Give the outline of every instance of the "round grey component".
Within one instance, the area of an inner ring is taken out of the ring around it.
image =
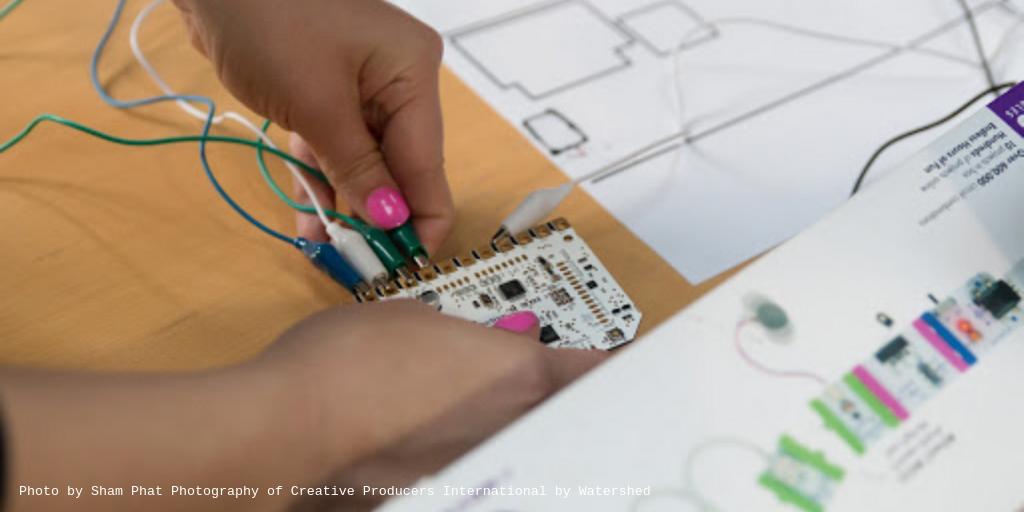
[[[766,302],[757,306],[755,313],[757,321],[769,330],[780,330],[786,327],[789,322],[787,314],[782,308],[775,304],[770,302]]]
[[[439,293],[433,290],[429,290],[419,295],[419,300],[423,302],[440,310],[441,308],[441,298]]]

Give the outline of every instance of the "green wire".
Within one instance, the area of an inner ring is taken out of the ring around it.
[[[6,5],[0,8],[0,19],[3,19],[5,17],[23,2],[23,0],[12,0]]]
[[[4,152],[20,142],[25,138],[40,124],[47,121],[53,122],[85,133],[110,142],[130,146],[152,146],[205,141],[241,145],[268,151],[278,157],[295,164],[318,179],[326,183],[327,179],[321,172],[298,159],[282,151],[269,147],[261,148],[261,144],[245,139],[220,136],[184,136],[150,139],[129,139],[111,135],[53,114],[42,114],[33,119],[30,123],[17,134],[9,140],[0,144],[0,153]]]
[[[40,124],[47,121],[62,125],[107,141],[128,146],[156,146],[161,145],[198,142],[203,141],[241,145],[257,149],[261,172],[273,191],[292,208],[309,213],[316,213],[312,208],[296,203],[280,189],[267,169],[263,152],[268,152],[299,167],[324,183],[328,183],[326,176],[320,171],[281,150],[265,146],[262,142],[232,137],[218,136],[184,136],[150,139],[129,139],[115,136],[53,114],[41,114],[35,118],[16,135],[0,145],[0,153],[3,153],[22,141]],[[365,223],[332,210],[326,210],[327,214],[335,219],[342,220],[361,233],[365,233],[369,228]],[[269,122],[264,125],[264,131],[269,126]]]
[[[264,156],[264,150],[271,150],[263,143],[262,139],[258,139],[257,144],[257,159],[261,174],[268,185],[277,196],[290,207],[298,211],[310,214],[316,214],[316,209],[310,206],[301,204],[295,201],[290,197],[280,188],[267,167]],[[333,210],[324,208],[324,212],[328,217],[345,222],[353,228],[362,233],[366,225],[362,222]],[[264,121],[261,130],[265,135],[271,123],[269,119]]]
[[[267,181],[279,196],[286,197],[276,185],[266,168],[261,152],[266,151],[301,168],[323,182],[327,183],[326,177],[319,171],[287,153],[274,148],[264,146],[261,141],[254,141],[232,137],[216,136],[184,136],[150,139],[130,139],[114,136],[53,114],[41,114],[28,123],[22,130],[10,139],[0,144],[0,155],[22,141],[41,123],[49,121],[87,134],[106,141],[127,146],[153,146],[206,141],[233,144],[255,148],[259,151],[261,168]],[[392,272],[406,263],[398,249],[383,231],[372,227],[361,221],[334,212],[330,212],[334,216],[346,222],[362,235],[387,268]],[[293,207],[297,207],[289,198],[286,202]]]
[[[344,221],[363,237],[388,271],[393,274],[398,268],[405,267],[407,263],[406,259],[390,237],[389,233],[358,220],[329,209],[324,209],[325,214],[333,218]],[[277,196],[289,206],[298,211],[306,213],[316,213],[315,208],[297,203],[281,190],[268,169],[264,158],[263,151],[272,149],[263,144],[262,137],[256,141],[257,145],[257,159],[262,176]],[[265,120],[261,129],[264,136],[271,124],[270,120]],[[415,234],[411,229],[411,224],[407,224],[408,233],[412,233],[412,238],[416,241]],[[422,255],[426,256],[425,251],[421,251]]]

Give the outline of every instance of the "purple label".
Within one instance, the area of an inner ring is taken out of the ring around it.
[[[1024,137],[1024,84],[1019,84],[1009,91],[988,105],[990,109],[1016,131],[1020,136]]]

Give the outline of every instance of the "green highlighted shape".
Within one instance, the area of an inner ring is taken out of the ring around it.
[[[788,435],[783,435],[779,441],[779,451],[784,454],[796,460],[814,468],[832,480],[837,481],[841,481],[845,474],[843,469],[828,462],[823,453],[819,451],[813,451],[803,446]]]
[[[829,462],[820,451],[814,451],[802,445],[786,434],[779,439],[775,462],[759,478],[758,483],[775,494],[779,500],[807,512],[824,512],[822,500],[826,500],[834,492],[834,488],[843,478],[845,474],[843,469]],[[807,490],[801,491],[798,487],[803,479],[819,477],[822,483],[827,482],[824,487],[810,495],[805,494]],[[784,465],[781,461],[787,461]]]
[[[771,491],[775,494],[780,501],[787,503],[808,512],[823,512],[824,509],[822,505],[804,496],[770,473],[764,472],[759,479],[759,484]]]
[[[894,427],[898,426],[899,422],[898,418],[852,373],[847,373],[844,377],[844,381],[858,397],[866,403],[876,415],[880,417],[885,424],[890,427]]]
[[[812,409],[820,415],[826,427],[836,432],[844,442],[845,441],[856,454],[861,455],[865,452],[865,447],[858,437],[850,430],[846,426],[839,417],[836,416],[821,399],[816,399],[811,402]]]

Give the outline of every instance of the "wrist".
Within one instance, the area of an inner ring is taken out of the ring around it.
[[[263,462],[274,473],[266,476],[282,485],[314,485],[325,480],[331,474],[331,454],[325,447],[323,442],[326,430],[313,397],[300,378],[294,378],[291,374],[271,365],[257,364],[249,364],[226,370],[221,378],[231,396],[245,397],[247,416],[261,425],[246,444],[251,444],[253,448],[264,452]]]
[[[324,481],[387,444],[379,417],[386,409],[374,398],[382,376],[373,370],[375,356],[360,339],[373,339],[378,334],[352,315],[355,311],[333,309],[313,316],[283,334],[268,351],[242,369],[253,380],[274,384],[277,396],[274,415],[287,423],[287,438],[300,438],[304,459],[317,469],[315,477]],[[347,329],[341,333],[335,326],[342,321]]]

